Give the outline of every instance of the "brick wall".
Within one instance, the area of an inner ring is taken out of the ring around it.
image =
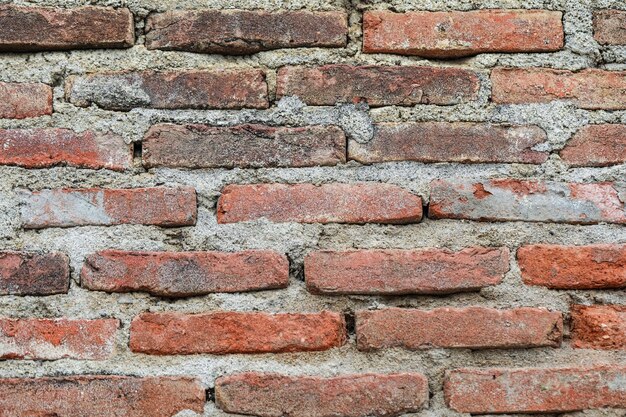
[[[142,416],[381,417],[385,416],[458,417],[478,414],[626,417],[626,4],[621,0],[507,0],[465,1],[271,0],[45,1],[0,4],[0,416]]]

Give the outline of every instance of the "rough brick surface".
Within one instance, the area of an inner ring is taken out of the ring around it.
[[[80,77],[71,77],[66,85],[66,95],[73,104],[84,107],[95,104],[104,109],[121,110],[130,110],[134,108],[189,109],[229,109],[252,108],[264,109],[268,107],[267,88],[264,71],[256,69],[221,69],[205,71],[198,70],[159,72],[152,71],[105,73],[98,73]]]
[[[341,47],[347,44],[347,15],[343,12],[283,11],[277,12],[234,10],[196,10],[194,11],[172,11],[152,15],[148,17],[146,32],[146,44],[149,49],[180,50],[196,52],[240,55],[281,48],[310,47]]]
[[[617,350],[626,350],[626,305],[599,305],[591,306],[575,305],[571,307],[572,321],[572,343],[575,348]]]
[[[409,106],[420,104],[452,105],[476,99],[480,83],[476,73],[464,69],[408,66],[353,66],[337,64],[314,68],[301,66],[282,67],[278,72],[277,87],[277,97],[296,96],[309,105],[333,105],[337,103],[365,102],[370,106],[379,106],[394,105]]]
[[[65,417],[90,417],[97,416],[120,417],[170,417],[184,410],[191,410],[200,413],[204,410],[205,392],[199,382],[191,378],[177,377],[155,377],[141,378],[117,376],[95,376],[87,375],[49,378],[12,378],[0,379],[0,409],[3,417],[46,416]]]
[[[284,313],[278,314],[235,312],[217,312],[189,315],[178,313],[144,313],[134,319],[131,324],[130,347],[133,352],[162,355],[206,353],[215,354],[322,351],[343,345],[346,339],[346,330],[343,316],[337,313],[324,311],[317,313]]]
[[[364,163],[399,161],[440,162],[444,161],[474,163],[499,162],[540,164],[546,161],[548,153],[532,150],[535,146],[546,142],[546,134],[541,128],[533,126],[506,126],[478,123],[467,123],[423,122],[421,123],[381,123],[375,125],[373,138],[369,142],[362,144],[354,140],[349,141],[348,158]]]
[[[117,319],[98,319],[94,320],[76,319],[16,319],[0,318],[0,359],[22,359],[51,360],[63,358],[101,360],[110,357],[114,351],[115,334],[119,324]]]
[[[559,155],[567,164],[577,167],[582,166],[591,166],[598,167],[619,164],[626,162],[626,125],[622,125],[600,124],[601,125],[588,125],[578,130],[572,138],[560,152]]]
[[[626,377],[626,368],[622,366],[610,366],[612,367],[541,369],[459,369],[447,373],[444,388],[447,402],[451,408],[459,412],[480,414],[497,413],[539,413],[562,412],[609,407],[626,408],[626,387],[623,382]]]
[[[474,247],[455,252],[444,249],[400,250],[317,251],[311,253],[305,258],[304,265],[307,288],[314,294],[441,294],[477,290],[483,287],[499,284],[509,268],[509,251],[505,248],[486,248]]]
[[[121,48],[133,46],[134,42],[133,16],[128,9],[122,8],[118,9],[88,6],[68,9],[37,7],[26,7],[8,4],[0,7],[0,52],[14,52],[59,50],[93,48]]]
[[[363,29],[364,35],[363,48],[365,53],[390,53],[437,58],[456,58],[488,52],[539,52],[556,51],[563,47],[564,37],[561,12],[540,10],[492,10],[430,12],[424,11],[401,13],[386,11],[366,11],[363,18]]]
[[[373,183],[341,184],[336,183],[317,186],[312,184],[297,184],[293,185],[277,184],[231,185],[224,189],[218,202],[217,217],[219,223],[230,223],[261,219],[266,219],[273,222],[329,223],[393,223],[397,224],[418,222],[422,216],[422,207],[421,198],[395,185]]]
[[[481,307],[470,307],[466,308],[440,308],[430,311],[394,308],[370,311],[357,311],[356,318],[357,348],[366,351],[385,348],[400,347],[409,349],[450,348],[525,348],[546,346],[557,347],[561,344],[563,325],[561,313],[553,312],[538,308],[522,308],[507,310],[499,310]]]
[[[524,283],[530,285],[539,285],[557,289],[597,289],[626,288],[626,246],[601,244],[582,246],[572,246],[546,245],[525,245],[518,250],[517,257]]]
[[[291,167],[330,166],[345,162],[346,158],[346,140],[343,131],[338,127],[333,126],[283,127],[273,127],[261,125],[241,125],[233,127],[213,127],[206,125],[187,125],[159,124],[150,128],[143,141],[143,165],[149,168],[162,166],[184,168],[214,168],[218,167],[231,168]]]
[[[53,109],[52,102],[53,93],[51,87],[45,84],[39,83],[10,83],[0,82],[0,119],[5,118],[21,119],[37,117],[52,114]]]
[[[0,295],[48,295],[66,293],[69,287],[70,274],[69,259],[65,254],[59,253],[38,254],[26,252],[4,251],[0,253]]]
[[[218,378],[216,382],[216,400],[218,407],[227,412],[265,417],[278,417],[288,415],[292,417],[324,417],[331,416],[354,417],[381,416],[399,416],[409,412],[419,411],[428,401],[428,385],[425,377],[416,373],[347,375],[329,378],[307,376],[293,377],[275,374],[245,373]]]
[[[81,283],[83,287],[93,290],[116,292],[144,291],[154,295],[172,297],[194,296],[216,292],[235,292],[274,289],[287,287],[289,279],[289,262],[285,256],[272,251],[247,251],[231,253],[221,252],[129,252],[113,250],[106,250],[87,256],[81,274]]]
[[[617,110],[626,109],[626,71],[609,71],[597,69],[588,69],[578,72],[540,68],[497,68],[492,71],[491,77],[492,87],[492,101],[501,104],[546,103],[556,100],[571,100],[580,108],[594,110]]]
[[[608,45],[626,45],[626,11],[620,10],[595,10],[593,17],[593,22],[594,36],[595,40],[601,44]]]
[[[98,169],[103,168],[115,170],[122,170],[129,169],[132,164],[132,150],[130,145],[126,144],[121,136],[110,133],[101,133],[90,131],[79,133],[66,129],[50,128],[48,129],[12,129],[6,130],[0,129],[0,147],[4,150],[0,154],[0,165],[14,165],[29,168],[44,168],[59,165],[65,165],[82,168]]]
[[[562,183],[547,181],[504,179],[494,179],[479,182],[475,181],[459,180],[455,181],[437,180],[431,183],[431,191],[429,211],[429,217],[437,219],[447,218],[464,219],[483,221],[509,221],[552,222],[582,224],[593,224],[601,222],[616,223],[626,223],[626,213],[620,195],[620,188],[614,183]]]

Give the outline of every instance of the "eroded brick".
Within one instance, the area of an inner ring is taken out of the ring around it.
[[[69,286],[70,274],[69,259],[65,254],[55,253],[39,254],[35,253],[11,251],[0,252],[0,295],[47,295],[67,293]]]
[[[600,44],[609,45],[626,45],[626,11],[622,10],[608,10],[598,10],[594,11],[593,18],[594,37]]]
[[[559,153],[560,157],[567,163],[572,166],[578,167],[585,166],[606,166],[620,164],[626,162],[626,125],[622,125],[600,124],[601,125],[589,125],[579,129],[565,146]]]
[[[52,114],[53,109],[52,102],[53,95],[51,87],[45,84],[39,83],[12,83],[0,82],[0,119],[5,118],[20,119],[37,117]]]
[[[591,306],[573,305],[571,309],[572,321],[572,343],[575,348],[611,350],[626,350],[626,305],[595,305]]]

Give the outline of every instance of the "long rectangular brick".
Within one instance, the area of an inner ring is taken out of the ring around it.
[[[279,11],[275,12],[244,10],[195,10],[191,11],[171,11],[149,15],[146,26],[146,45],[148,49],[178,50],[205,53],[213,53],[235,55],[241,55],[282,48],[311,47],[344,47],[347,42],[347,15],[343,12]]]
[[[492,101],[499,104],[545,103],[557,100],[567,100],[571,101],[580,108],[594,110],[619,110],[626,109],[626,71],[610,71],[598,69],[587,69],[577,72],[544,68],[496,68],[491,72],[492,92]]]
[[[559,153],[561,159],[571,166],[579,167],[586,166],[592,166],[597,167],[626,163],[626,125],[599,124],[601,125],[588,125],[578,130]]]
[[[537,285],[555,289],[611,289],[626,288],[626,245],[617,245],[601,244],[582,246],[568,246],[539,244],[523,246],[518,249],[517,258],[524,283],[528,285]]]
[[[509,268],[509,252],[507,248],[489,248],[473,247],[454,252],[446,249],[431,248],[416,250],[364,250],[342,251],[318,251],[310,253],[304,260],[304,267],[307,287],[313,294],[442,294],[477,290],[483,287],[499,284]]]
[[[507,369],[503,368],[481,369],[457,369],[446,373],[444,388],[446,400],[450,408],[458,412],[477,414],[502,413],[553,413],[605,408],[626,408],[626,367],[617,365],[610,366],[567,368],[529,368]]]
[[[251,312],[215,312],[199,314],[163,313],[143,313],[133,319],[130,332],[130,347],[132,351],[156,355],[195,354],[276,353],[326,350],[343,345],[346,339],[346,330],[343,315],[332,312],[324,311],[319,313],[290,313],[274,314]]]
[[[520,221],[569,223],[573,224],[626,223],[626,214],[617,184],[608,182],[600,183],[564,183],[548,181],[507,179],[493,179],[481,181],[461,180],[436,180],[431,183],[431,193],[429,211],[429,217],[436,219],[446,218],[485,221]]]
[[[626,45],[626,10],[615,10],[607,9],[605,10],[595,10],[593,14],[593,18],[594,38],[598,43],[606,45]]]
[[[46,416],[65,417],[121,416],[130,417],[171,417],[184,410],[190,410],[202,414],[206,398],[205,392],[198,380],[185,377],[148,377],[144,378],[120,376],[100,376],[84,375],[40,378],[8,378],[0,379],[0,408],[3,417]]]
[[[427,381],[423,375],[416,373],[345,375],[327,378],[311,376],[290,376],[267,373],[255,373],[251,372],[220,377],[216,381],[215,393],[217,406],[228,413],[252,415],[263,417],[287,416],[294,417],[316,417],[331,416],[354,417],[385,416],[400,416],[406,413],[419,411],[427,404],[429,393]]]
[[[23,193],[21,212],[23,227],[30,229],[53,227],[67,227],[91,225],[103,225],[136,224],[155,225],[169,227],[195,225],[197,210],[195,189],[188,187],[173,188],[157,187],[154,188],[118,189],[57,189]]]
[[[42,128],[38,129],[0,129],[0,147],[3,151],[0,155],[0,165],[14,165],[27,168],[45,168],[60,165],[64,165],[81,168],[98,169],[104,168],[121,171],[132,167],[132,147],[126,143],[122,137],[116,134],[87,131],[80,133],[68,129],[52,128]]]
[[[564,35],[561,12],[542,10],[506,10],[491,9],[487,10],[433,12],[422,11],[399,13],[384,10],[366,11],[363,18],[363,49],[365,53],[390,53],[437,58],[455,58],[485,53],[547,52],[562,49],[564,42]]]
[[[46,84],[40,83],[12,83],[0,82],[0,118],[19,119],[38,117],[52,114],[53,110],[52,102],[53,96],[52,88]]]
[[[19,52],[98,48],[124,48],[134,46],[134,31],[133,16],[129,10],[125,8],[115,9],[107,7],[99,7],[89,6],[67,9],[39,7],[28,7],[8,4],[0,6],[0,52]]]
[[[572,330],[572,343],[575,348],[613,350],[626,350],[626,305],[596,305],[592,306],[574,305],[571,308],[572,322],[571,326]]]
[[[0,359],[52,360],[66,358],[89,360],[98,360],[105,359],[111,356],[114,350],[115,334],[120,322],[116,319],[97,319],[93,320],[77,319],[20,319],[0,318]]]
[[[235,168],[287,167],[332,166],[346,161],[346,138],[341,128],[334,126],[276,127],[250,124],[231,127],[214,127],[206,125],[188,125],[158,124],[150,128],[143,140],[143,165],[149,168],[162,166],[181,168]]]
[[[65,254],[59,253],[50,253],[42,254],[13,251],[1,251],[0,256],[0,295],[47,295],[67,293],[69,288],[70,276],[69,258]]]
[[[82,76],[70,77],[65,85],[66,96],[70,102],[78,106],[85,107],[94,104],[105,109],[126,111],[135,108],[190,109],[231,109],[252,108],[263,109],[269,106],[265,73],[258,69],[221,69],[217,70],[197,70],[158,72],[150,70],[145,71],[98,73]]]
[[[296,184],[292,185],[278,184],[230,185],[224,188],[218,202],[217,211],[217,223],[230,223],[254,220],[263,218],[273,222],[329,223],[386,223],[399,224],[419,222],[422,216],[422,205],[421,198],[395,185],[376,183],[364,183],[350,184],[332,183],[317,186],[312,184]]]
[[[371,163],[396,161],[443,162],[483,163],[492,163],[496,162],[540,164],[546,161],[548,153],[540,151],[536,151],[531,148],[547,141],[546,133],[540,128],[535,126],[513,126],[458,122],[453,123],[441,122],[423,122],[419,123],[380,123],[375,125],[373,138],[368,143],[361,143],[350,139],[348,147],[348,158],[363,163]]]
[[[481,307],[469,307],[467,308],[438,308],[430,311],[411,309],[391,308],[371,311],[363,310],[356,313],[357,346],[359,350],[368,351],[387,348],[402,347],[411,350],[437,348],[466,348],[479,349],[504,348],[559,347],[562,339],[563,325],[561,313],[539,308],[521,308],[506,310],[499,310]]]
[[[301,66],[282,67],[278,72],[276,96],[280,98],[286,96],[296,96],[308,105],[334,105],[338,103],[352,103],[365,102],[372,107],[392,105],[407,106],[422,104],[451,105],[471,101],[477,98],[480,82],[475,73],[464,69],[447,67],[393,66],[353,66],[337,64],[314,68]]]
[[[289,279],[289,261],[285,256],[272,251],[213,252],[132,252],[113,250],[106,250],[87,256],[81,272],[81,285],[87,289],[111,292],[120,292],[143,291],[154,295],[172,297],[184,297],[219,292],[236,292],[275,289],[287,287]]]

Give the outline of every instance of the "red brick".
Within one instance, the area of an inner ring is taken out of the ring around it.
[[[304,264],[307,287],[314,294],[439,294],[478,290],[482,287],[499,284],[509,268],[509,252],[507,248],[486,248],[474,247],[455,252],[445,249],[432,248],[417,250],[366,250],[344,251],[318,251],[310,253],[305,259]]]
[[[595,10],[593,17],[594,37],[597,42],[606,45],[626,45],[626,11],[618,10]]]
[[[116,9],[105,7],[96,7],[88,6],[69,9],[19,6],[13,5],[2,5],[0,9],[0,52],[14,52],[60,50],[94,48],[122,48],[134,46],[134,32],[133,17],[129,10],[125,8]]]
[[[344,375],[330,378],[324,378],[312,376],[288,376],[266,373],[244,373],[218,378],[216,382],[216,398],[217,406],[226,412],[267,417],[285,416],[296,417],[326,417],[331,416],[354,417],[381,416],[399,416],[409,412],[419,411],[428,401],[429,392],[426,377],[417,373]]]
[[[0,295],[48,295],[64,293],[68,293],[70,276],[69,258],[65,254],[57,253],[38,254],[26,252],[2,251],[0,255]]]
[[[601,305],[591,306],[575,305],[571,307],[572,323],[572,343],[575,348],[615,350],[626,350],[626,305]]]
[[[567,100],[571,101],[580,108],[594,110],[615,110],[626,109],[626,72],[601,70],[597,69],[587,69],[577,72],[539,68],[516,69],[512,68],[497,68],[492,71],[491,77],[492,87],[492,102],[503,104],[545,103],[557,100]]]
[[[373,138],[368,143],[359,143],[351,139],[348,148],[348,158],[364,163],[371,163],[395,161],[486,163],[497,162],[538,164],[546,161],[548,153],[531,150],[534,146],[546,142],[547,138],[545,133],[541,128],[533,126],[510,126],[479,123],[468,123],[424,122],[422,123],[381,123],[375,125]]]
[[[534,245],[523,246],[518,249],[517,256],[523,281],[528,285],[537,285],[555,289],[609,289],[626,288],[626,245],[615,245],[599,244],[584,246]]]
[[[446,400],[450,408],[460,412],[476,414],[495,413],[537,413],[562,412],[611,407],[612,408],[626,408],[626,367],[614,365],[605,367],[583,368],[530,369],[526,368],[512,369],[497,368],[491,369],[459,369],[447,372],[444,387]]]
[[[400,13],[382,10],[365,12],[363,19],[363,30],[364,34],[363,49],[365,53],[394,53],[404,55],[415,55],[434,58],[456,58],[484,53],[505,52],[503,53],[557,51],[563,47],[564,37],[561,12],[541,10],[491,10],[433,12],[423,11]]]
[[[119,189],[66,189],[44,190],[36,192],[26,192],[23,197],[22,216],[23,227],[32,229],[52,227],[65,227],[93,225],[143,224],[170,227],[195,225],[197,211],[195,189],[188,187],[174,188],[157,187],[153,188]]]
[[[177,313],[144,313],[134,318],[131,325],[130,348],[134,352],[158,355],[191,354],[203,353],[212,354],[257,353],[276,353],[326,350],[343,345],[346,338],[345,322],[341,314],[325,311],[320,313],[292,313],[274,314],[251,312],[216,312],[188,315]]]
[[[146,28],[146,45],[148,49],[178,50],[205,53],[241,55],[282,48],[309,47],[344,47],[347,42],[347,15],[343,12],[280,11],[275,12],[244,10],[196,10],[192,11],[169,11],[148,16]]]
[[[584,127],[579,130],[559,153],[561,158],[571,166],[606,166],[620,164],[626,162],[626,125],[618,125],[603,124],[599,125],[589,125]]]
[[[357,346],[359,350],[368,351],[387,348],[402,347],[410,350],[437,348],[468,348],[477,349],[504,348],[557,347],[561,345],[563,326],[561,313],[538,308],[524,308],[501,310],[479,307],[466,308],[440,308],[429,311],[412,309],[391,308],[371,311],[357,311],[356,319]]]
[[[593,224],[602,222],[613,223],[626,223],[626,214],[619,194],[620,190],[612,183],[563,183],[547,181],[507,179],[493,179],[481,181],[460,180],[454,181],[436,180],[431,183],[431,193],[429,211],[429,217],[436,219],[446,218],[485,221],[515,221],[548,222],[579,224]]]
[[[391,105],[410,106],[420,104],[451,105],[476,100],[480,84],[478,77],[474,72],[458,68],[419,67],[415,66],[352,66],[339,64],[313,68],[299,66],[283,67],[278,72],[276,97],[296,96],[309,105],[332,105],[349,102],[365,102],[371,107]]]
[[[18,129],[0,130],[0,147],[4,150],[0,155],[0,165],[14,165],[29,168],[45,168],[60,165],[64,165],[82,168],[98,169],[105,168],[119,171],[131,168],[132,164],[132,150],[130,145],[126,144],[121,136],[110,133],[100,133],[89,131],[78,133],[67,129],[49,128],[41,129]]]
[[[272,251],[247,251],[231,253],[221,252],[129,252],[113,250],[106,250],[87,256],[81,274],[81,283],[84,288],[109,292],[122,292],[143,291],[154,295],[170,297],[180,297],[200,295],[216,292],[236,292],[286,288],[289,280],[289,260],[284,256]]]
[[[52,360],[64,358],[101,360],[110,357],[114,351],[115,335],[119,322],[115,319],[98,319],[94,320],[76,319],[20,319],[0,318],[0,359],[21,359]]]
[[[275,184],[231,185],[224,188],[218,202],[217,213],[218,223],[232,223],[259,219],[263,218],[273,222],[328,223],[386,223],[399,224],[419,222],[422,216],[422,199],[395,185],[376,183],[367,183],[347,184],[333,183],[318,186],[311,184],[297,184],[293,185]]]
[[[43,378],[8,378],[0,379],[0,409],[3,417],[45,416],[66,417],[91,417],[95,416],[126,417],[170,417],[184,410],[191,410],[202,414],[206,400],[205,391],[197,380],[183,377],[151,377],[143,378],[119,376],[96,376],[87,375]]]
[[[261,125],[241,125],[233,127],[213,127],[205,125],[188,125],[158,124],[150,128],[143,141],[143,163],[147,168],[163,166],[181,168],[235,168],[285,167],[332,166],[346,161],[346,141],[344,133],[339,127],[333,126],[283,127],[273,127]]]
[[[0,82],[0,119],[5,118],[20,119],[37,117],[52,114],[53,109],[52,104],[53,95],[52,88],[46,84],[38,83],[10,83]]]
[[[66,95],[70,102],[78,106],[85,107],[94,104],[105,109],[126,111],[135,108],[190,109],[231,109],[252,108],[263,109],[269,107],[265,72],[257,69],[220,69],[207,71],[203,70],[159,72],[152,71],[97,73],[79,77],[71,77],[65,85]]]

